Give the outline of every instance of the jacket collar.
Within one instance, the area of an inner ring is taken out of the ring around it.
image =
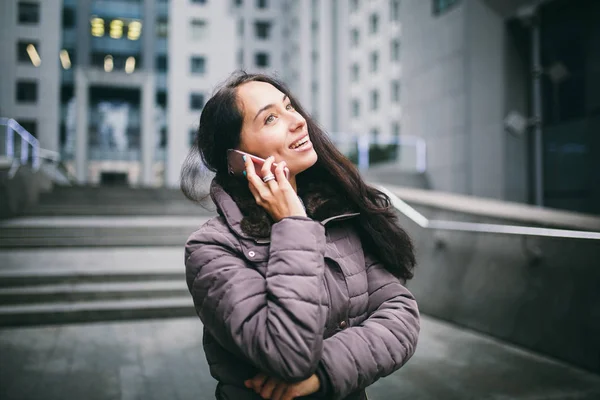
[[[245,189],[248,193],[231,193],[236,191],[235,189],[228,192],[215,178],[211,183],[210,194],[219,214],[223,216],[228,226],[240,237],[253,240],[257,243],[270,243],[270,229],[273,222],[264,209],[256,204],[254,198],[249,194],[247,187]],[[340,221],[356,217],[361,214],[350,210],[338,209],[332,212],[334,210],[323,210],[324,207],[318,207],[320,202],[314,202],[304,200],[307,207],[307,214],[315,220],[319,220],[322,225],[326,225],[336,221]],[[318,197],[318,193],[313,193],[311,197]],[[312,207],[313,203],[317,203],[317,207]],[[237,201],[233,198],[237,196]]]

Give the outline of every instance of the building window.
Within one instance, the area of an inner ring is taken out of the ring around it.
[[[159,72],[167,72],[168,70],[168,60],[166,55],[160,55],[156,57],[156,70]]]
[[[191,127],[189,131],[189,135],[188,139],[189,145],[190,147],[195,145],[198,129]]]
[[[37,42],[29,41],[19,41],[17,44],[17,58],[18,62],[23,63],[31,63],[35,65],[35,63],[39,58],[39,52],[38,54],[39,48]]]
[[[351,72],[351,78],[353,82],[358,82],[360,79],[360,68],[359,64],[356,63],[352,65]]]
[[[268,53],[260,52],[255,54],[255,63],[256,67],[258,67],[265,68],[269,66],[269,57]]]
[[[190,96],[190,109],[193,110],[201,110],[204,106],[204,94],[202,93],[191,93]]]
[[[262,9],[266,9],[268,6],[268,0],[257,0],[257,8]]]
[[[351,0],[350,3],[350,12],[353,13],[358,11],[359,9],[360,3],[359,5],[359,0]]]
[[[360,101],[357,99],[353,99],[351,103],[352,115],[354,117],[359,117],[360,115]]]
[[[379,29],[379,18],[377,14],[371,14],[369,21],[370,33],[373,34],[377,33]]]
[[[207,22],[203,20],[194,19],[190,21],[190,27],[191,39],[195,41],[205,39],[207,36]]]
[[[371,97],[371,110],[377,110],[379,107],[379,93],[377,90],[373,90],[372,89],[370,99]]]
[[[453,7],[459,3],[459,0],[433,0],[433,14],[437,16],[443,14],[448,11],[452,9]]]
[[[391,43],[391,60],[395,62],[401,61],[400,60],[400,41],[398,40],[393,40]]]
[[[356,28],[355,28],[351,30],[351,46],[353,47],[357,47],[359,46],[360,38],[360,33],[358,29]]]
[[[62,25],[64,29],[70,29],[75,27],[75,9],[71,7],[64,7],[63,10],[63,16]]]
[[[400,135],[400,124],[397,122],[392,122],[391,127],[392,136],[397,139]]]
[[[191,0],[192,3],[197,4],[206,4],[206,0]]]
[[[40,19],[39,7],[39,3],[35,2],[18,2],[18,24],[38,24]]]
[[[257,38],[264,39],[268,39],[270,34],[271,24],[270,22],[258,21],[256,22],[255,23],[255,35]]]
[[[372,72],[376,72],[378,71],[379,61],[379,56],[377,52],[375,51],[371,53],[370,58],[370,71]]]
[[[37,102],[37,82],[33,81],[17,81],[16,86],[16,98],[17,102],[26,103],[33,103]]]
[[[372,127],[374,128],[371,128],[370,133],[371,139],[373,143],[378,143],[378,139],[380,134],[379,128],[376,127]]]
[[[201,75],[206,73],[206,64],[205,57],[199,56],[192,56],[190,60],[190,70],[192,74]]]
[[[391,101],[394,103],[399,103],[400,101],[400,82],[398,81],[392,81],[391,86]]]
[[[166,17],[158,17],[156,23],[156,31],[157,37],[161,38],[165,38],[168,37],[168,18]]]
[[[18,123],[27,131],[32,135],[37,138],[37,121],[35,120],[19,120]]]
[[[400,20],[400,0],[390,0],[390,20],[394,22],[399,22]]]

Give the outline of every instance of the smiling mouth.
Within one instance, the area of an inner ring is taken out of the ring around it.
[[[290,149],[295,149],[300,147],[309,141],[309,137],[307,133],[306,135],[296,141],[289,146]]]

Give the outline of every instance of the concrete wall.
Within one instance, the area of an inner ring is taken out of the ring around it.
[[[422,137],[428,142],[428,175],[433,189],[499,199],[527,201],[527,168],[526,143],[524,138],[509,138],[503,126],[503,120],[509,110],[521,111],[526,116],[527,78],[519,55],[507,34],[505,17],[480,0],[463,0],[441,15],[433,15],[430,2],[402,2],[403,34],[406,38],[403,50],[403,132]]]
[[[407,285],[414,294],[423,313],[461,325],[595,372],[600,372],[600,290],[600,270],[597,263],[600,258],[600,240],[590,240],[540,238],[463,232],[429,231],[416,226],[412,221],[402,218],[402,224],[414,240],[417,250],[418,265],[414,277]],[[497,219],[454,212],[432,207],[417,206],[418,210],[431,219],[456,220],[491,223],[514,223],[509,219]]]

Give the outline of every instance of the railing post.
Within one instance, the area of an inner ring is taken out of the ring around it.
[[[359,170],[363,171],[369,168],[369,138],[365,135],[360,135],[357,142],[358,152],[358,166]]]
[[[21,141],[21,163],[22,165],[26,165],[28,160],[28,143],[24,136],[22,136]]]
[[[14,143],[13,132],[12,128],[8,125],[6,125],[6,148],[7,156],[11,157],[12,159],[14,156]]]

